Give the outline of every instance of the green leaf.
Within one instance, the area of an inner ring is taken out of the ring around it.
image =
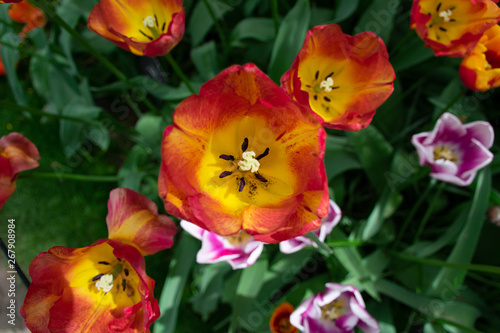
[[[224,262],[212,264],[203,266],[201,272],[197,275],[201,278],[198,284],[198,293],[193,296],[190,300],[194,311],[202,315],[203,321],[206,321],[211,313],[217,309],[219,299],[221,298],[224,286],[224,275],[231,270],[231,266]]]
[[[129,152],[125,161],[121,168],[119,169],[118,176],[123,180],[119,183],[119,187],[124,187],[129,188],[135,191],[140,192],[141,183],[143,178],[146,174],[146,172],[140,170],[140,166],[145,162],[147,157],[151,152],[148,148],[147,150],[143,145],[135,145]]]
[[[336,258],[346,270],[348,272],[356,279],[352,284],[360,290],[365,290],[374,298],[378,300],[379,296],[377,291],[373,283],[374,276],[372,274],[366,267],[364,263],[358,249],[353,247],[348,247],[340,248],[338,247],[333,249],[333,254]],[[343,232],[338,228],[334,228],[331,234],[332,238],[336,240],[347,240],[347,238]]]
[[[171,333],[175,332],[180,303],[185,285],[192,267],[195,261],[196,254],[200,247],[200,241],[186,233],[182,233],[181,237],[176,242],[176,247],[174,256],[169,265],[169,269],[159,301],[159,306],[161,315],[155,323],[153,329],[153,333]]]
[[[434,53],[431,49],[424,47],[424,43],[421,39],[417,37],[415,32],[415,37],[408,41],[393,57],[391,54],[391,63],[394,69],[397,73],[421,63],[434,57]]]
[[[191,16],[187,29],[191,36],[192,40],[192,45],[195,46],[199,45],[203,40],[214,24],[214,23],[208,10],[203,1],[199,1],[196,5]],[[221,19],[226,13],[234,9],[235,8],[226,3],[222,1],[218,0],[211,0],[209,5],[211,5],[217,20]]]
[[[262,42],[267,42],[272,40],[275,36],[274,23],[272,19],[268,18],[262,18],[250,17],[252,18],[247,18],[238,23],[234,28],[231,34],[231,42],[233,46],[237,46],[241,45],[241,41],[245,39],[253,39]]]
[[[237,328],[240,327],[254,331],[253,322],[246,321],[246,318],[253,313],[249,311],[258,294],[263,283],[263,276],[267,270],[268,262],[265,260],[257,260],[257,262],[247,268],[245,268],[240,278],[236,292],[236,296],[234,302],[232,317],[229,332],[237,332]]]
[[[371,125],[366,128],[357,132],[348,132],[347,136],[355,146],[355,149],[361,163],[368,177],[380,194],[387,184],[384,174],[390,169],[393,150],[392,146],[389,143],[377,129],[373,125]]]
[[[348,18],[355,12],[358,7],[359,3],[359,0],[341,0],[335,2],[336,6],[335,5],[334,17],[332,23],[338,23],[343,21]]]
[[[383,191],[381,197],[373,209],[364,226],[362,233],[361,240],[365,241],[371,238],[381,229],[382,225],[386,219],[392,215],[399,205],[402,202],[403,198],[399,192],[392,192],[386,187]]]
[[[140,134],[143,139],[144,143],[148,146],[156,157],[161,157],[161,141],[162,137],[166,124],[162,117],[156,115],[144,114],[137,122],[135,127],[136,131]]]
[[[375,0],[370,3],[369,7],[364,10],[354,30],[355,34],[365,31],[371,31],[383,39],[387,45],[393,28],[394,20],[394,16],[398,13],[399,9],[400,0]]]
[[[89,130],[83,131],[87,125],[79,122],[67,120],[60,120],[60,139],[64,146],[64,152],[67,158],[72,156],[81,149],[86,149],[89,153],[92,149],[92,143],[102,142],[103,144],[106,140],[109,144],[109,139],[93,139],[93,137],[97,138],[102,136],[102,133],[96,134],[95,132],[99,130],[95,127],[91,130],[95,133],[90,134]],[[65,106],[62,111],[62,115],[91,120],[96,119],[102,110],[100,107],[95,106],[71,103]],[[103,129],[102,130],[105,136],[107,136],[107,130]]]
[[[7,80],[13,95],[16,101],[16,103],[25,106],[27,105],[26,95],[17,75],[17,65],[19,58],[19,51],[17,48],[20,44],[22,38],[13,32],[7,32],[0,37],[0,45],[4,43],[10,44],[9,46],[3,45],[0,48],[0,52],[1,60],[5,69]]]
[[[290,68],[294,58],[295,58],[301,48],[308,29],[311,12],[309,2],[308,0],[297,0],[295,5],[284,18],[279,28],[273,48],[269,64],[268,73],[269,77],[276,82],[279,82],[280,77]]]
[[[457,264],[469,264],[475,252],[484,220],[486,215],[487,206],[491,185],[491,170],[487,167],[478,173],[475,191],[467,217],[463,228],[455,243],[452,252],[447,258],[447,262]],[[427,294],[438,297],[445,290],[451,289],[455,291],[461,288],[467,272],[467,270],[445,267],[440,270],[427,291]],[[452,287],[449,286],[452,281]]]
[[[191,58],[195,66],[202,77],[205,81],[209,80],[215,76],[219,71],[217,63],[217,58],[218,56],[215,41],[211,41],[206,43],[191,50]]]

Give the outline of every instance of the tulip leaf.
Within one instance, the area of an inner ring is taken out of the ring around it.
[[[377,129],[373,124],[357,132],[351,132],[346,134],[354,145],[357,154],[366,174],[379,193],[381,193],[387,183],[385,177],[385,175],[391,164],[393,149],[390,144]]]
[[[5,69],[7,80],[17,104],[26,106],[27,102],[26,95],[17,74],[17,65],[19,58],[19,52],[18,48],[22,39],[16,34],[12,32],[7,32],[0,37],[0,44],[6,44],[0,47],[0,52],[1,60]],[[3,7],[8,7],[6,6],[0,6]]]
[[[215,41],[211,41],[206,43],[191,50],[191,58],[194,64],[198,71],[201,75],[204,80],[209,80],[215,76],[219,71],[217,63],[217,58],[218,56]]]
[[[394,23],[394,18],[399,9],[400,0],[375,0],[370,3],[369,7],[365,9],[354,30],[355,34],[366,31],[371,31],[383,39],[386,44],[388,44]]]
[[[126,159],[124,163],[118,172],[118,176],[123,180],[119,183],[119,187],[125,187],[133,190],[138,192],[140,191],[141,183],[143,178],[146,174],[146,172],[140,170],[140,165],[142,165],[146,159],[149,154],[148,150],[142,145],[135,145],[129,152]]]
[[[308,0],[297,0],[295,5],[284,18],[281,23],[274,44],[269,64],[268,73],[269,77],[276,82],[279,82],[281,76],[290,68],[293,61],[301,48],[308,29],[311,13],[309,2]]]
[[[363,228],[361,240],[365,241],[373,237],[381,228],[384,221],[394,212],[401,202],[403,198],[399,192],[390,191],[388,187],[385,187],[381,195],[379,201],[375,205]]]
[[[241,275],[236,291],[236,295],[234,300],[232,318],[229,331],[230,333],[237,332],[239,327],[243,327],[251,331],[255,331],[256,323],[244,320],[248,315],[255,313],[249,311],[261,288],[264,280],[263,279],[265,273],[268,267],[268,262],[265,260],[257,260],[254,264],[244,269],[243,273]]]
[[[177,239],[175,253],[173,258],[170,262],[168,272],[162,292],[159,301],[159,306],[161,315],[154,324],[153,329],[153,333],[173,333],[175,330],[183,290],[192,267],[195,261],[196,254],[200,246],[200,244],[198,240],[186,233],[182,233],[182,235]]]
[[[241,41],[245,39],[253,39],[262,42],[267,42],[272,40],[275,36],[275,32],[274,23],[272,19],[268,18],[260,18],[252,17],[243,20],[236,25],[232,31],[231,36],[231,42],[233,46],[241,45]]]
[[[156,115],[148,114],[144,114],[137,122],[135,128],[138,133],[142,136],[145,145],[150,148],[152,152],[156,157],[161,158],[161,142],[164,130],[167,124],[162,117]]]
[[[434,57],[434,53],[431,49],[424,47],[424,42],[415,34],[415,36],[407,42],[405,44],[395,55],[391,55],[391,63],[396,73],[400,72],[421,63]]]
[[[342,0],[334,2],[336,3],[334,14],[334,17],[332,23],[338,23],[343,21],[348,18],[355,12],[358,7],[359,3],[359,0]]]
[[[192,45],[195,46],[199,45],[203,40],[214,24],[213,20],[208,9],[203,1],[199,1],[196,5],[191,15],[188,26],[188,30],[191,36],[192,40]],[[228,12],[235,8],[221,0],[212,0],[208,2],[211,6],[215,16],[218,21]]]
[[[487,167],[478,173],[476,186],[464,226],[455,242],[453,249],[447,260],[448,263],[461,264],[469,264],[475,252],[486,213],[491,184],[491,170]],[[450,290],[450,281],[453,281],[453,291],[460,289],[467,273],[466,270],[448,267],[443,267],[435,277],[427,293],[437,297],[445,290]]]

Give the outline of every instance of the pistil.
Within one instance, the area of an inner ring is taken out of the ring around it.
[[[112,274],[104,274],[106,275],[100,274],[100,276],[95,285],[98,290],[101,290],[106,293],[110,291],[112,288],[114,279]],[[94,279],[96,278],[95,276]]]

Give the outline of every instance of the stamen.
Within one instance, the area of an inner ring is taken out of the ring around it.
[[[242,158],[243,159],[238,162],[238,167],[239,167],[241,171],[250,171],[253,173],[257,172],[259,168],[260,164],[256,158],[255,160],[255,152],[251,151],[247,151],[242,154]]]
[[[318,70],[315,74],[315,79],[317,80],[319,76],[319,72]]]
[[[243,153],[244,152],[248,149],[248,138],[245,138],[243,142],[241,148]]]
[[[155,22],[156,22],[156,18],[151,16],[147,16],[147,17],[143,19],[143,23],[144,27],[149,28],[154,28]]]
[[[143,31],[139,29],[139,32],[150,40],[152,40],[154,39],[150,36],[149,36],[143,32]]]
[[[162,27],[161,31],[164,32],[166,24],[166,22],[164,22],[162,26]]]
[[[155,12],[154,16],[155,22],[156,27],[158,27],[158,20]]]
[[[101,289],[106,293],[110,291],[112,289],[113,285],[113,275],[111,274],[105,274],[107,275],[102,275],[95,285],[98,290],[102,290]]]
[[[314,100],[317,100],[318,96],[316,95],[314,95]]]
[[[323,88],[325,92],[330,92],[334,83],[334,81],[331,77],[327,77],[325,80],[320,83],[320,88]]]
[[[436,10],[436,12],[439,12],[440,8],[442,4],[441,2],[440,2],[437,7]]]
[[[92,278],[93,283],[94,282],[100,279],[100,278],[105,274],[101,273]]]
[[[325,96],[324,95],[324,100],[327,102],[331,102],[331,99]]]
[[[111,264],[105,261],[99,261],[98,264],[109,265]]]
[[[262,182],[267,182],[267,179],[266,179],[261,175],[258,173],[256,173],[254,174],[256,178]]]
[[[268,155],[269,153],[269,148],[266,148],[266,149],[263,153],[256,157],[256,160],[259,160],[264,157]]]
[[[332,72],[326,76],[325,79],[326,80],[334,74],[334,72]]]
[[[244,178],[240,178],[239,191],[240,192],[242,192],[245,186],[245,183]]]
[[[446,32],[448,30],[446,28],[440,27],[439,26],[439,30]]]
[[[121,282],[122,286],[122,290],[125,291],[127,284],[126,285],[126,280],[124,279],[122,279],[122,284]]]
[[[232,174],[234,172],[229,171],[226,171],[222,172],[219,176],[219,178],[223,178],[228,176]]]
[[[219,158],[230,161],[234,161],[234,156],[230,155],[223,154],[219,156]]]
[[[444,21],[448,22],[450,21],[450,17],[452,14],[452,9],[453,7],[447,10],[443,11],[442,10],[439,14],[439,17],[441,17],[445,20]]]
[[[124,270],[125,276],[129,276],[129,270],[125,268]]]

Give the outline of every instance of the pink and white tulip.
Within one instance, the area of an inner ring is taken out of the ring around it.
[[[430,176],[439,180],[460,186],[466,186],[471,184],[479,170],[489,164],[493,160],[493,155],[488,149],[493,145],[494,135],[493,127],[487,122],[483,121],[478,121],[467,124],[463,124],[457,117],[449,113],[444,113],[438,120],[434,129],[430,132],[425,132],[417,134],[412,137],[412,143],[415,147],[419,156],[420,165],[430,165],[432,172]]]
[[[322,219],[321,227],[311,232],[315,233],[322,242],[326,239],[326,237],[333,229],[337,225],[341,218],[341,211],[337,204],[334,201],[330,200],[329,203],[328,215]],[[307,246],[311,245],[317,248],[318,246],[316,243],[304,235],[280,242],[280,251],[287,254],[296,252],[306,247]]]
[[[202,246],[200,250],[197,254],[197,262],[203,264],[220,262],[225,261],[229,263],[233,269],[240,269],[245,268],[254,264],[262,252],[264,243],[256,240],[249,234],[242,230],[235,235],[229,236],[221,236],[199,227],[188,221],[182,220],[180,224],[182,228],[196,238],[202,240]]]
[[[359,291],[354,286],[334,283],[327,283],[325,291],[310,297],[303,301],[290,316],[290,323],[297,328],[303,333],[353,333],[356,326],[366,333],[378,333],[380,330],[377,322],[365,309],[365,304]]]

